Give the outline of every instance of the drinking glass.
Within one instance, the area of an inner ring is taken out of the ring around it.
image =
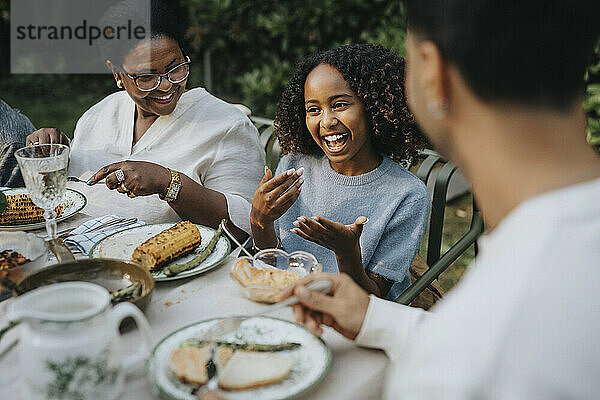
[[[62,201],[65,191],[67,179],[67,171],[69,156],[69,147],[61,144],[42,144],[18,149],[15,153],[27,190],[33,203],[44,210],[44,216],[46,223],[46,228],[48,236],[52,239],[56,239],[56,214],[55,209]]]

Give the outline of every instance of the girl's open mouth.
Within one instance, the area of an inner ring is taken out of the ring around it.
[[[349,138],[348,132],[343,134],[336,134],[324,136],[323,139],[326,145],[330,152],[334,153],[339,152],[343,149]]]

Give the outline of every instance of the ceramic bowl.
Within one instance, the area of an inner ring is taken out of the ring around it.
[[[143,310],[149,304],[155,283],[149,271],[135,264],[120,260],[106,259],[81,259],[75,261],[53,265],[37,271],[27,276],[18,282],[16,290],[19,295],[37,288],[54,283],[70,281],[84,281],[98,284],[110,291],[122,289],[138,281],[142,283],[142,293],[130,301]]]

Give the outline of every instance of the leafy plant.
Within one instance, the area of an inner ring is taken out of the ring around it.
[[[594,60],[592,64],[586,72],[586,76],[585,78],[587,83],[586,96],[584,103],[584,109],[586,113],[588,122],[586,132],[588,141],[600,154],[600,39],[596,46],[594,54]]]
[[[276,110],[276,105],[295,64],[308,54],[344,44],[368,42],[382,44],[403,54],[405,29],[402,6],[399,1],[382,0],[265,0],[260,2],[224,0],[185,0],[180,3],[187,6],[189,52],[197,62],[210,53],[214,85],[212,91],[232,101],[240,101],[249,106],[255,115],[273,117]],[[193,70],[192,85],[201,83],[200,69]]]
[[[393,0],[266,0],[258,2],[251,0],[168,0],[168,4],[180,15],[182,26],[187,26],[185,47],[193,61],[189,87],[206,86],[205,77],[205,60],[210,59],[213,93],[231,102],[241,102],[250,107],[254,114],[273,118],[278,100],[296,63],[310,53],[349,43],[378,43],[404,54],[405,26],[401,2]],[[0,91],[4,100],[25,112],[36,126],[58,126],[68,133],[72,132],[76,119],[88,108],[107,94],[115,91],[114,80],[108,75],[9,75],[10,63],[0,63]],[[8,0],[0,0],[0,52],[8,61],[10,32],[9,4]],[[23,96],[23,87],[27,91],[28,96]]]

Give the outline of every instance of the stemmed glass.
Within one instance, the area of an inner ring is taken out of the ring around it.
[[[34,204],[43,209],[47,233],[50,239],[56,239],[56,214],[55,209],[62,201],[65,191],[67,179],[67,171],[69,156],[69,147],[61,144],[42,144],[40,145],[30,146],[20,149],[15,152],[15,156],[18,162],[24,181],[30,197]]]

